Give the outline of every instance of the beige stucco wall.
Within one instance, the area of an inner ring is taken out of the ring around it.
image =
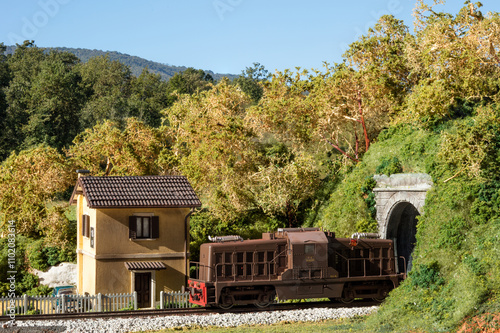
[[[168,269],[155,272],[156,286],[156,300],[159,300],[159,291],[179,291],[185,283],[186,263],[184,256],[185,232],[185,217],[190,212],[188,208],[158,209],[105,209],[97,210],[89,208],[83,195],[78,195],[77,204],[77,260],[78,274],[77,285],[79,293],[97,294],[116,293],[129,293],[134,290],[132,272],[127,270],[124,263],[134,261],[162,261]],[[159,218],[159,238],[154,240],[129,240],[129,217],[137,213],[152,213]],[[82,236],[82,214],[90,215],[90,227],[95,228],[94,248],[90,248],[90,239]]]
[[[109,254],[146,253],[175,253],[184,251],[184,222],[185,216],[189,213],[189,209],[174,208],[168,209],[142,209],[105,209],[97,210],[97,215],[98,223],[95,235],[96,246],[95,248],[96,254]],[[159,238],[154,240],[129,240],[129,217],[138,213],[152,213],[156,216],[159,216],[159,226],[160,224]]]
[[[96,260],[89,256],[83,255],[82,257],[83,265],[82,264],[83,270],[78,272],[79,276],[79,281],[81,275],[81,283],[78,287],[78,291],[81,295],[87,293],[91,295],[96,295],[99,291],[96,284]]]
[[[96,290],[102,294],[111,293],[130,293],[134,291],[133,279],[132,276],[135,272],[127,270],[125,266],[125,261],[134,261],[132,260],[121,260],[117,261],[101,260],[96,260]],[[160,291],[180,291],[185,282],[184,267],[184,260],[180,258],[169,260],[156,260],[164,263],[168,267],[164,270],[159,270],[155,271],[156,287],[156,300],[159,300]],[[139,273],[144,271],[138,271]]]

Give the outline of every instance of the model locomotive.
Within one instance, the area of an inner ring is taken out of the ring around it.
[[[260,307],[265,307],[274,301],[276,296],[281,300],[311,298],[327,298],[348,303],[357,298],[370,298],[381,300],[405,278],[405,263],[395,257],[392,240],[363,238],[356,234],[351,238],[335,238],[334,233],[322,231],[316,228],[290,228],[271,233],[264,233],[261,240],[243,240],[237,236],[215,237],[212,243],[202,244],[200,248],[200,262],[193,263],[196,270],[188,282],[190,294],[190,302],[203,306],[218,306],[222,308],[229,308],[236,304],[254,304]]]

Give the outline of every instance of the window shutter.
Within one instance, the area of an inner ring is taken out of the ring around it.
[[[152,216],[152,238],[156,239],[159,238],[159,216]]]
[[[129,216],[129,238],[131,239],[135,239],[136,237],[136,218],[133,216]]]
[[[82,215],[82,236],[87,237],[89,237],[90,231],[89,233],[90,225],[90,217],[87,215]]]

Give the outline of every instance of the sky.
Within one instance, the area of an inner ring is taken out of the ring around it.
[[[32,39],[38,47],[61,47],[84,48],[119,52],[170,65],[191,67],[221,73],[240,74],[242,70],[256,62],[262,64],[270,72],[299,67],[307,69],[321,69],[324,62],[332,63],[340,61],[349,44],[355,41],[377,22],[379,17],[385,14],[391,14],[405,22],[413,32],[412,17],[415,0],[252,0],[89,0],[0,0],[0,42],[10,45]],[[465,0],[450,1],[436,8],[455,15],[463,5]],[[482,12],[500,12],[500,0],[483,0]]]

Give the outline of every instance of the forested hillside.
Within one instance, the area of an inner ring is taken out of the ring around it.
[[[161,75],[160,76],[163,80],[167,81],[177,73],[185,71],[188,68],[184,66],[177,66],[159,63],[135,56],[130,55],[114,51],[107,51],[78,48],[57,47],[55,48],[46,48],[47,51],[51,50],[70,53],[75,55],[83,64],[92,58],[106,56],[112,61],[117,61],[130,68],[132,75],[139,76],[146,67],[150,73]],[[213,73],[212,71],[206,70],[205,72],[210,75],[216,80],[221,80],[224,76],[232,80],[238,76],[234,74],[229,74]],[[12,54],[15,52],[16,46],[6,46],[6,54]]]
[[[72,53],[44,51],[27,42],[12,55],[0,58],[0,143],[3,161],[0,167],[0,200],[2,229],[14,218],[19,236],[54,250],[36,251],[26,245],[27,260],[18,259],[23,267],[40,265],[44,257],[67,256],[74,246],[74,219],[67,208],[67,199],[76,178],[75,169],[89,169],[93,175],[185,174],[204,204],[191,218],[191,251],[195,260],[198,247],[210,235],[239,234],[246,238],[280,227],[321,226],[343,236],[377,230],[373,207],[373,174],[424,172],[432,176],[434,188],[428,193],[423,215],[419,217],[412,272],[400,288],[392,292],[379,311],[363,324],[368,331],[452,331],[468,316],[500,311],[500,212],[500,13],[481,13],[480,5],[467,2],[459,13],[447,14],[418,0],[414,32],[393,16],[383,16],[367,34],[351,44],[340,64],[327,64],[320,71],[288,70],[270,75],[258,64],[248,68],[234,81],[216,80],[202,71],[189,69],[165,82],[147,71],[134,78],[127,67],[106,57],[95,57],[82,64]],[[28,281],[17,290],[30,290],[37,281]]]

